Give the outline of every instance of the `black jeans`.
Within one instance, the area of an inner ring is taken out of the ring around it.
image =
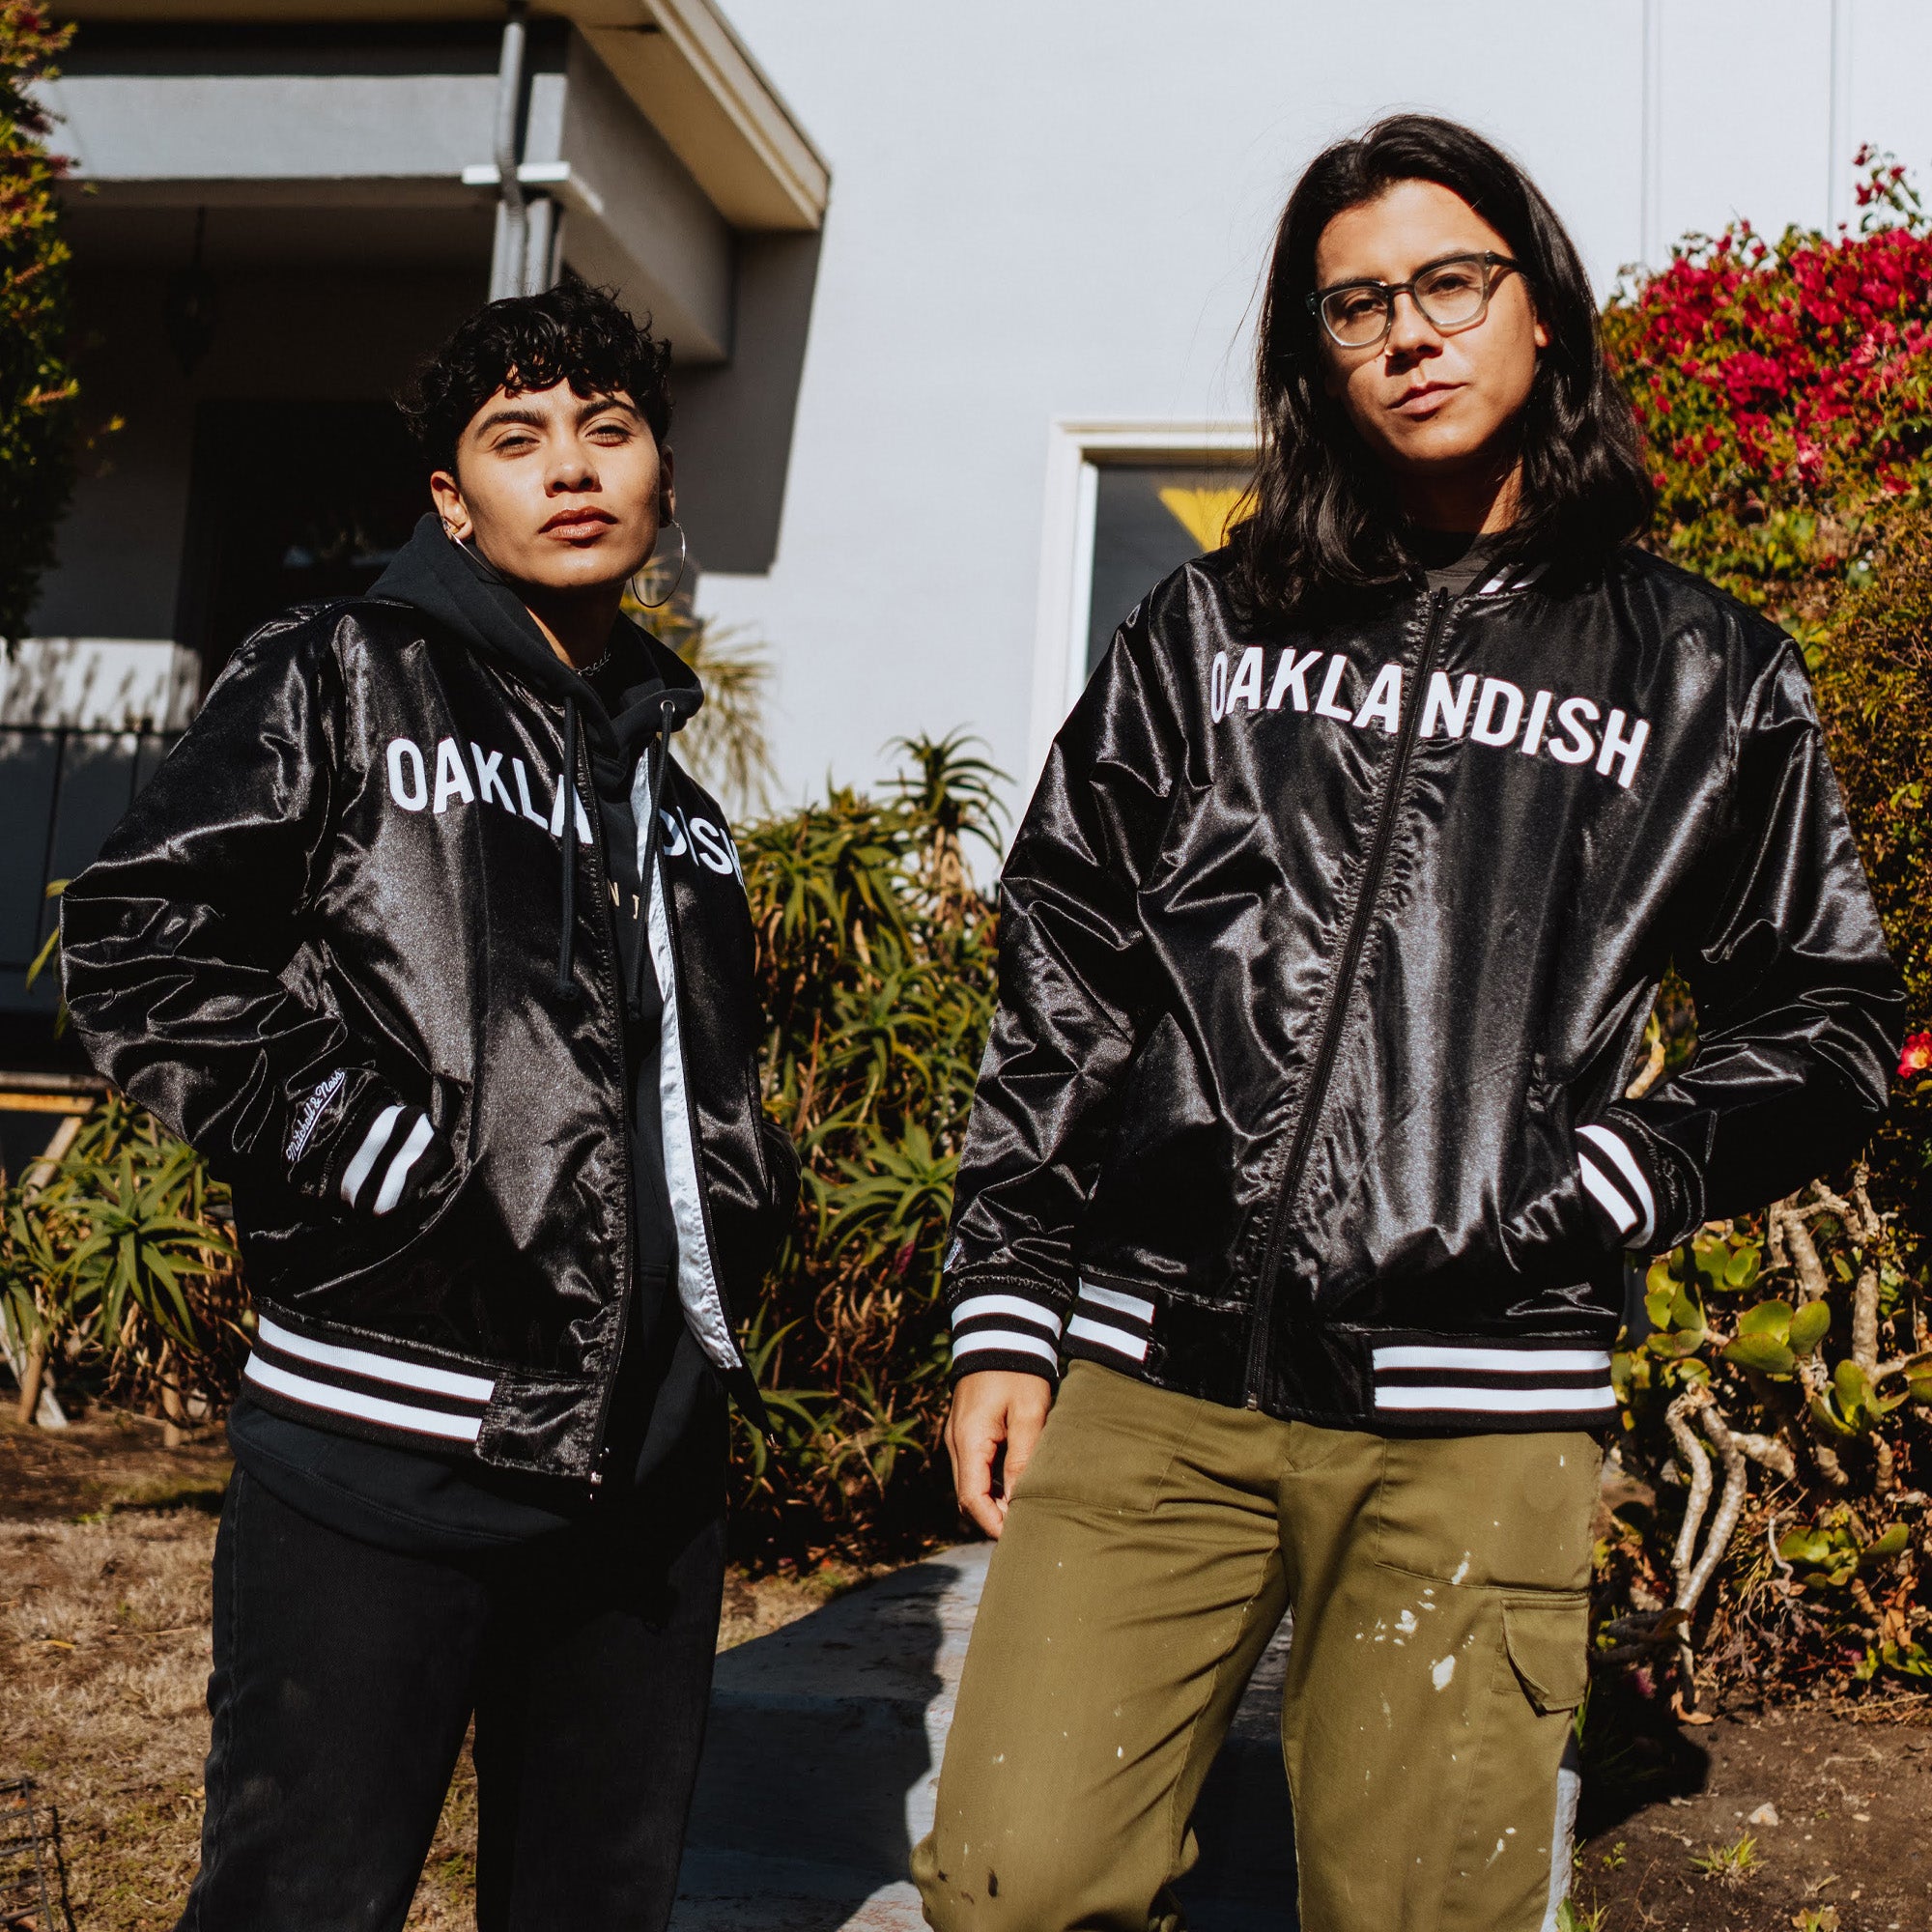
[[[477,1557],[407,1556],[350,1538],[291,1510],[238,1467],[226,1496],[214,1560],[213,1668],[202,1864],[179,1932],[383,1932],[403,1926],[471,1714],[479,1792],[477,1921],[484,1932],[661,1932],[669,1917],[708,1703],[724,1566],[721,1474],[677,1500]]]

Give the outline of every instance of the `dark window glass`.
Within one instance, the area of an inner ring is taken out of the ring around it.
[[[430,506],[427,473],[393,405],[385,402],[282,402],[205,401],[197,412],[177,638],[202,658],[204,690],[241,640],[256,627],[296,604],[364,594]]]
[[[1090,673],[1106,650],[1119,624],[1153,585],[1192,556],[1220,546],[1227,519],[1239,501],[1249,473],[1246,463],[1224,461],[1162,465],[1106,465],[1098,468],[1087,662]]]

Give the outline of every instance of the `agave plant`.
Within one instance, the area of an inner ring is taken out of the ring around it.
[[[211,1182],[199,1155],[120,1096],[110,1094],[84,1119],[70,1145],[49,1162],[35,1163],[8,1196],[1,1275],[14,1329],[29,1346],[29,1373],[20,1403],[22,1419],[31,1417],[39,1397],[39,1373],[55,1351],[71,1361],[91,1363],[104,1382],[141,1401],[157,1401],[173,1420],[193,1395],[222,1397],[232,1389],[234,1361],[246,1341],[236,1249],[226,1222],[226,1193]]]
[[[742,1458],[737,1533],[750,1553],[806,1559],[829,1548],[861,1558],[916,1546],[951,1528],[951,1499],[933,1470],[947,1385],[939,1265],[963,1131],[994,1001],[995,910],[965,867],[970,843],[998,851],[999,774],[957,736],[901,741],[903,768],[877,798],[836,788],[823,804],[752,828],[742,840],[769,1026],[763,1065],[766,1103],[799,1142],[805,1179],[800,1212],[769,1288],[767,1384],[809,1380],[815,1393],[775,1414],[790,1484],[754,1454]]]

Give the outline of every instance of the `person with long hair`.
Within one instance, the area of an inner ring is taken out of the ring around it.
[[[723,1587],[728,1396],[763,1414],[737,1335],[798,1186],[790,1146],[758,1109],[751,913],[724,813],[673,758],[673,733],[703,700],[694,673],[621,611],[625,589],[674,518],[668,347],[607,292],[575,283],[480,308],[420,367],[404,399],[432,507],[367,596],[296,610],[243,640],[169,758],[61,903],[65,990],[95,1065],[229,1180],[256,1324],[229,1431],[236,1461],[215,1546],[210,1747],[201,1867],[180,1924],[189,1932],[396,1932],[404,1923],[471,1719],[478,1795],[476,1923],[487,1932],[662,1930],[669,1917],[708,1703]]]
[[[1849,1157],[1883,1114],[1903,1008],[1792,639],[1702,582],[1636,547],[1651,506],[1635,421],[1602,354],[1588,281],[1557,216],[1520,166],[1464,127],[1404,115],[1318,156],[1281,215],[1256,347],[1261,448],[1251,512],[1226,548],[1176,571],[1129,615],[1057,740],[1004,873],[999,1006],[962,1157],[946,1267],[956,1387],[947,1434],[961,1506],[997,1544],[971,1643],[928,1835],[913,1858],[928,1921],[942,1932],[1177,1927],[1196,1801],[1256,1660],[1293,1611],[1282,1716],[1304,1932],[1530,1932],[1552,1923],[1569,1876],[1576,1781],[1563,1768],[1585,1690],[1590,1544],[1628,1265]],[[1695,995],[1699,1047],[1689,1065],[1639,1093],[1632,1082],[1660,978],[1673,961]]]

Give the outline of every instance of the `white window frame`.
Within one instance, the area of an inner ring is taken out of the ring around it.
[[[1050,424],[1045,477],[1045,497],[1025,796],[1030,796],[1055,736],[1086,683],[1098,472],[1102,466],[1134,463],[1182,463],[1192,459],[1253,455],[1258,442],[1253,421],[1058,418]]]

